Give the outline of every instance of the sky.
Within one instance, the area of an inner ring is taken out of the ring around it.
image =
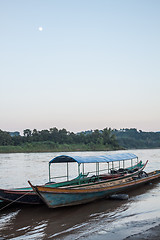
[[[160,0],[154,0],[27,0],[0,0],[0,129],[4,131],[18,131],[23,132],[24,129],[39,130],[55,127],[59,129],[65,128],[69,131],[76,132],[93,129],[103,129],[107,127],[119,129],[124,128],[135,128],[145,131],[160,131],[160,13]]]

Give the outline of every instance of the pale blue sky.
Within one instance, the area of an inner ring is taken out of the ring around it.
[[[146,131],[155,131],[160,130],[160,29],[160,0],[154,0],[42,0],[0,0],[0,87],[0,129],[10,131],[18,130],[22,132],[26,128],[35,129],[48,129],[52,127],[63,128],[74,132],[91,129],[102,129],[106,127],[117,128],[130,128],[134,127]],[[39,26],[43,27],[43,31],[39,31]]]

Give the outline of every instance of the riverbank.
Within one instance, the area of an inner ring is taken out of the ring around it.
[[[137,234],[132,234],[131,235],[127,237],[123,237],[125,236],[125,231],[123,235],[122,229],[119,229],[119,233],[117,232],[111,233],[111,235],[110,236],[108,232],[108,234],[100,234],[90,237],[85,238],[88,240],[94,239],[92,240],[102,240],[111,239],[111,238],[115,240],[149,240],[147,239],[154,240],[159,240],[160,238],[160,225],[157,225],[157,226],[149,228],[149,229],[144,231]],[[131,234],[132,233],[132,228],[130,225],[130,231],[128,228],[128,232],[129,230]],[[109,239],[108,236],[109,235]],[[138,226],[137,227],[138,229]]]
[[[149,229],[144,232],[138,234],[132,235],[124,239],[125,240],[148,240],[148,239],[152,240],[156,240],[160,239],[160,225],[153,227]]]
[[[108,151],[117,150],[121,150],[124,148],[118,148],[111,145],[105,144],[107,145],[97,144],[92,144],[94,143],[86,144],[59,144],[52,142],[35,142],[31,143],[26,143],[21,145],[15,146],[10,145],[8,146],[0,146],[0,153],[22,153],[49,152],[67,152],[86,151]]]

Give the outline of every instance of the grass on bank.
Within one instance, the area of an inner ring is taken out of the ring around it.
[[[16,153],[29,152],[27,153],[34,152],[63,152],[82,151],[103,151],[118,150],[123,148],[116,147],[106,144],[106,145],[90,143],[88,144],[59,144],[52,142],[35,142],[33,143],[27,143],[17,146],[0,146],[0,153]]]

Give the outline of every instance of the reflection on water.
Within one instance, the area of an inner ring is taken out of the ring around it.
[[[130,199],[125,201],[119,200],[111,200],[105,199],[83,205],[56,209],[48,209],[45,205],[41,206],[14,206],[12,205],[0,212],[0,237],[7,239],[14,239],[18,240],[23,239],[67,239],[65,240],[80,239],[94,240],[101,239],[123,239],[128,236],[142,231],[147,229],[151,226],[158,225],[160,222],[160,208],[159,204],[160,192],[160,183],[153,184],[147,185],[129,193]],[[60,153],[37,153],[35,154],[0,154],[0,161],[1,165],[0,172],[1,187],[6,188],[26,186],[26,183],[29,178],[32,182],[41,184],[48,180],[48,161]],[[137,151],[132,151],[140,157],[140,159],[149,160],[149,164],[147,167],[146,171],[160,169],[159,163],[160,155],[160,150],[135,150]],[[90,153],[79,153],[86,156]],[[101,155],[105,153],[103,152],[95,153]],[[69,155],[74,155],[74,153],[68,154]],[[92,152],[91,155],[96,154]]]

